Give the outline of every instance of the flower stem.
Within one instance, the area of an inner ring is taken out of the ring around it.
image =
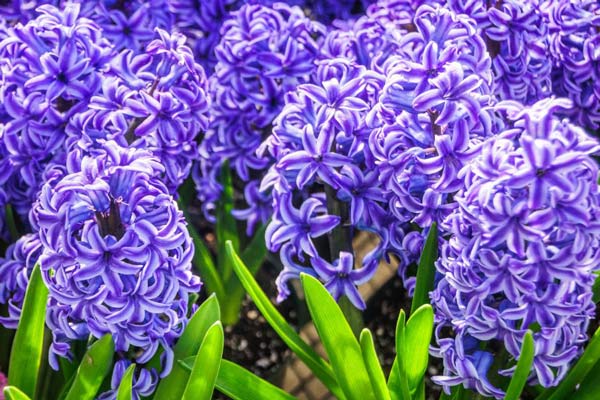
[[[330,214],[341,216],[341,223],[331,231],[328,238],[329,242],[331,262],[333,262],[340,256],[340,252],[344,251],[354,254],[352,246],[352,227],[349,223],[349,212],[347,204],[338,200],[334,188],[326,184],[325,189],[327,201],[327,209]],[[362,313],[351,303],[347,297],[342,297],[338,303],[350,325],[355,336],[358,337],[364,325]]]

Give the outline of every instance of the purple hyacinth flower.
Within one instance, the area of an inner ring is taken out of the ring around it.
[[[93,336],[98,338],[109,332],[113,335],[116,350],[122,352],[136,350],[136,363],[147,363],[161,346],[164,350],[162,376],[171,370],[173,341],[180,336],[187,322],[188,295],[199,290],[201,283],[191,272],[191,261],[194,249],[182,213],[160,178],[164,170],[160,160],[144,150],[123,148],[114,142],[106,142],[101,148],[86,156],[71,155],[66,176],[61,179],[46,183],[34,208],[34,219],[39,227],[43,250],[40,260],[43,278],[50,292],[46,322],[53,332],[50,356],[51,366],[58,368],[57,356],[70,357],[70,342]]]

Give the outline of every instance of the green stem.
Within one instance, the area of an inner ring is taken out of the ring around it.
[[[341,216],[341,223],[330,232],[329,237],[330,256],[332,262],[337,259],[342,251],[354,254],[352,246],[351,227],[349,223],[349,212],[347,204],[338,200],[334,189],[326,184],[325,189],[327,201],[327,207],[329,214]],[[364,322],[362,312],[351,303],[347,297],[342,297],[338,303],[350,325],[354,334],[358,338],[364,326]]]
[[[16,224],[14,212],[12,207],[9,203],[5,208],[5,216],[6,220],[9,230],[11,238],[11,242],[16,242],[19,238],[20,237]]]

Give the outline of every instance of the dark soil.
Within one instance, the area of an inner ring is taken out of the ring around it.
[[[270,381],[276,382],[293,353],[266,321],[250,298],[246,297],[243,303],[240,320],[234,327],[225,327],[224,359],[232,361],[249,370],[258,376]],[[273,266],[267,264],[262,268],[257,277],[258,282],[269,297],[275,303],[276,293],[275,280],[278,273]],[[287,301],[276,307],[294,328],[297,321],[297,312],[294,307],[294,301]],[[220,400],[230,398],[216,391],[212,398]]]

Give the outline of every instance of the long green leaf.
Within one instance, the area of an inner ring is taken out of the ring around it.
[[[225,291],[224,284],[220,276],[210,252],[207,247],[204,240],[192,224],[192,219],[180,199],[179,204],[179,208],[183,210],[186,221],[189,234],[193,241],[195,250],[192,262],[194,266],[201,275],[207,290],[211,293],[215,293],[219,299],[225,298]]]
[[[221,392],[235,400],[295,400],[296,398],[266,381],[256,376],[250,372],[234,363],[226,360],[222,360],[216,384],[217,389]]]
[[[595,365],[591,371],[587,375],[583,382],[579,386],[577,392],[575,392],[571,398],[573,400],[597,400],[598,396],[600,392],[600,361],[595,364]]]
[[[221,167],[220,181],[222,188],[221,196],[217,204],[217,212],[216,233],[218,246],[220,255],[225,254],[226,241],[231,241],[234,249],[238,252],[240,248],[239,237],[237,226],[237,222],[232,214],[234,206],[233,194],[234,192],[231,174],[231,170],[227,162]],[[226,257],[218,257],[218,267],[224,282],[227,282],[233,271],[230,260]]]
[[[516,368],[505,395],[505,400],[518,400],[530,374],[534,356],[535,350],[533,336],[531,332],[527,331],[524,337],[518,362]]]
[[[429,294],[433,289],[436,270],[435,263],[438,257],[438,232],[436,223],[432,223],[420,260],[417,272],[416,283],[414,294],[411,307],[411,316],[420,306],[430,303]]]
[[[369,329],[364,328],[360,335],[360,343],[363,359],[373,388],[377,399],[386,400],[390,400],[391,398],[387,386],[385,376],[376,353],[372,335]]]
[[[7,400],[30,400],[32,399],[16,387],[14,386],[7,386],[3,388],[3,393],[6,399]]]
[[[388,381],[388,386],[392,400],[406,400],[411,398],[408,383],[404,358],[406,354],[405,347],[405,328],[406,316],[403,309],[401,310],[398,319],[396,329],[396,355]]]
[[[118,388],[117,395],[117,400],[132,400],[133,375],[135,370],[136,364],[131,364],[127,369],[123,376]]]
[[[84,400],[96,398],[103,381],[112,369],[114,352],[114,343],[111,335],[107,334],[91,345],[85,354],[81,363],[78,368],[72,385],[66,397],[66,400]]]
[[[36,264],[32,272],[26,292],[19,324],[13,342],[11,354],[8,381],[10,385],[18,388],[29,397],[34,398],[43,354],[44,330],[46,308],[48,296],[48,290],[43,281],[39,264]]]
[[[596,276],[592,289],[593,295],[593,302],[597,304],[598,303],[600,302],[600,274],[597,273]]]
[[[197,355],[185,390],[183,396],[183,400],[211,400],[220,365],[224,344],[224,334],[221,322],[217,321],[209,329],[201,345]]]
[[[321,283],[316,278],[302,273],[301,278],[304,289],[308,308],[317,331],[322,342],[342,390],[348,400],[359,400],[376,399],[362,356],[360,346],[341,310],[333,298]]]
[[[174,360],[182,360],[191,356],[195,356],[200,348],[202,341],[206,335],[210,327],[220,319],[220,313],[219,304],[215,295],[213,294],[201,305],[192,317],[182,335],[178,340],[174,350]],[[180,400],[184,392],[189,376],[189,371],[186,371],[179,363],[174,363],[172,370],[168,376],[161,380],[158,386],[153,398],[157,400]]]
[[[331,366],[326,362],[305,342],[300,337],[271,303],[268,297],[261,288],[238,256],[230,243],[227,244],[227,255],[232,261],[232,265],[242,284],[264,317],[286,344],[307,366],[338,399],[345,399],[337,382]]]
[[[414,312],[406,323],[405,334],[405,345],[402,353],[406,370],[408,386],[411,392],[415,391],[418,387],[423,378],[427,368],[429,355],[429,347],[433,330],[433,310],[430,304],[426,304],[421,306]]]
[[[563,381],[556,387],[546,391],[536,398],[536,400],[546,400],[544,399],[556,400],[567,399],[574,392],[577,385],[583,381],[587,375],[593,368],[600,358],[600,328],[598,328],[592,338],[581,357],[571,369]]]
[[[246,293],[236,274],[232,274],[225,285],[227,294],[226,301],[222,302],[222,322],[226,325],[235,325],[239,319],[241,305]],[[265,243],[265,235],[266,225],[262,225],[256,232],[252,240],[244,250],[241,255],[241,259],[253,276],[255,276],[260,267],[263,263],[267,254],[267,249]]]

